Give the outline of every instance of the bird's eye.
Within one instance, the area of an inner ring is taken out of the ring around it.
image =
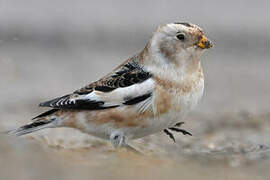
[[[185,35],[182,33],[181,33],[176,36],[179,40],[183,41],[184,39],[185,41]]]

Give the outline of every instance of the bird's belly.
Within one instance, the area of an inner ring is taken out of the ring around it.
[[[180,121],[184,118],[184,114],[183,113],[175,112],[170,112],[172,113],[167,113],[159,116],[146,118],[138,120],[139,124],[130,124],[120,125],[114,122],[108,122],[100,124],[101,123],[97,124],[96,122],[92,121],[91,120],[87,121],[84,119],[77,121],[77,124],[73,127],[80,130],[85,133],[101,138],[105,139],[109,139],[110,135],[111,134],[116,131],[122,132],[123,133],[130,139],[134,139],[139,138],[159,132],[166,128],[171,126]]]
[[[175,94],[171,97],[174,97],[172,101],[171,100],[171,105],[175,108],[171,108],[168,112],[161,114],[152,118],[146,119],[148,125],[145,127],[129,130],[132,134],[132,138],[134,139],[139,138],[159,132],[169,127],[173,127],[176,123],[183,121],[188,113],[195,108],[202,96],[203,92],[203,87],[198,90],[199,91],[189,93],[188,94],[179,96],[178,94]]]
[[[118,114],[119,110],[117,109],[109,109],[97,112],[85,111],[80,111],[72,112],[68,115],[69,112],[65,112],[65,117],[60,117],[62,122],[63,122],[61,126],[67,127],[71,127],[79,130],[85,133],[101,138],[105,139],[109,139],[111,133],[118,131],[124,133],[129,139],[133,139],[143,137],[161,131],[169,126],[178,120],[182,119],[184,114],[176,112],[165,113],[161,115],[156,116],[152,114],[144,115],[146,117],[137,117],[132,115],[132,112],[122,113],[121,111],[117,116],[116,111]]]
[[[175,121],[176,122],[182,121],[180,120],[183,119],[185,115],[183,113],[177,112],[170,112],[172,113],[167,113],[157,117],[153,118],[146,119],[147,123],[147,126],[139,128],[133,128],[128,130],[129,132],[127,133],[131,134],[130,138],[135,139],[139,138],[159,132],[165,129],[174,125],[175,125]]]

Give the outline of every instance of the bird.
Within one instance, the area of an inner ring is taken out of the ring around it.
[[[213,43],[206,36],[201,28],[197,25],[186,22],[176,22],[158,26],[157,30],[153,32],[151,37],[142,51],[129,58],[111,72],[100,79],[83,87],[69,94],[41,103],[40,107],[49,107],[49,110],[33,118],[31,122],[18,128],[8,131],[8,134],[19,136],[31,133],[46,128],[52,128],[67,127],[77,129],[84,133],[110,141],[113,147],[117,149],[123,147],[134,149],[129,142],[132,140],[144,137],[156,133],[164,131],[169,137],[175,141],[174,135],[169,130],[191,135],[189,132],[179,128],[183,123],[182,121],[190,111],[194,109],[202,97],[204,89],[204,76],[200,58],[207,49],[213,47]]]

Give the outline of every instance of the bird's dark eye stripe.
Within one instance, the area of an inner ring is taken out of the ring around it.
[[[173,24],[179,24],[183,25],[187,27],[192,27],[189,23],[183,22],[176,22]]]

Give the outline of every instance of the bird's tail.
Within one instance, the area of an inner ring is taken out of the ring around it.
[[[14,135],[19,136],[31,133],[45,128],[50,128],[55,127],[55,124],[56,118],[48,117],[58,111],[58,109],[53,109],[48,111],[47,111],[32,119],[32,120],[36,120],[35,121],[29,124],[27,124],[16,129],[11,130],[6,132],[5,133],[9,135]]]
[[[14,135],[19,136],[31,133],[42,129],[47,128],[53,127],[53,120],[49,120],[51,121],[36,121],[32,123],[25,125],[13,130],[8,131],[7,134],[10,135]]]

